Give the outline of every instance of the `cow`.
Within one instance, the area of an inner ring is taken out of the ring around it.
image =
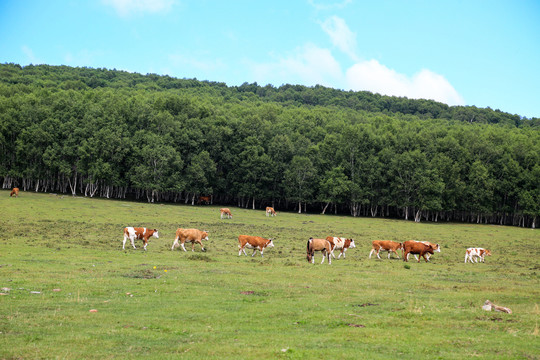
[[[255,254],[258,249],[260,252],[262,258],[265,247],[274,247],[273,239],[268,239],[256,236],[240,235],[238,238],[239,243],[238,248],[239,246],[239,257],[242,252],[247,256],[246,251],[245,253],[245,248],[253,249],[252,258]]]
[[[314,264],[314,251],[321,251],[323,256],[321,264],[324,263],[325,257],[328,259],[328,264],[331,265],[331,245],[329,241],[325,239],[315,239],[311,237],[310,238],[307,243],[307,261]]]
[[[273,207],[266,207],[266,214],[267,218],[269,216],[277,216],[277,215]]]
[[[10,191],[10,196],[11,198],[14,194],[16,198],[17,197],[18,197],[19,192],[19,188],[13,188],[11,192]]]
[[[430,242],[426,241],[416,241],[430,246],[432,247],[434,252],[441,252],[441,250],[439,244],[434,244]],[[431,256],[428,252],[426,255],[428,262]],[[416,260],[418,260],[418,255],[416,254],[414,254]]]
[[[136,248],[135,243],[135,239],[142,239],[144,243],[144,248],[145,252],[148,244],[148,239],[152,236],[156,238],[159,238],[158,230],[156,229],[151,230],[146,228],[136,227],[124,227],[124,232],[123,249],[125,249],[125,244],[128,238],[129,238],[132,245],[135,250]]]
[[[407,262],[408,260],[408,256],[410,253],[419,255],[424,258],[427,263],[428,261],[425,255],[428,253],[433,254],[433,247],[429,245],[423,244],[425,243],[410,240],[403,243],[403,249],[404,253],[403,256],[403,260]],[[417,260],[420,262],[420,259]]]
[[[377,258],[380,259],[379,253],[381,250],[389,252],[388,253],[388,259],[390,259],[391,253],[394,252],[397,256],[399,259],[399,255],[397,251],[398,250],[403,250],[403,244],[401,243],[389,240],[374,240],[372,243],[372,249],[369,255],[369,258],[371,258],[372,254],[376,252]]]
[[[340,255],[339,253],[338,259],[343,255],[345,260],[345,251],[349,248],[355,248],[355,244],[353,239],[349,239],[341,237],[335,237],[329,236],[325,239],[330,242],[331,246],[331,254],[335,259],[335,255],[333,253],[335,249],[340,250],[341,250]]]
[[[221,208],[220,211],[220,215],[222,220],[224,217],[232,219],[232,214],[230,210],[231,209],[225,208]]]
[[[196,229],[188,229],[178,228],[176,231],[176,236],[171,249],[172,250],[180,244],[180,245],[184,251],[187,251],[184,246],[185,242],[192,242],[192,251],[194,251],[195,242],[196,243],[200,244],[202,252],[206,251],[203,245],[202,240],[208,241],[208,235],[207,231],[203,231]]]
[[[477,264],[478,262],[478,257],[480,260],[480,262],[485,262],[484,257],[485,256],[491,256],[491,251],[487,249],[481,248],[469,248],[466,250],[465,257],[465,263],[467,263],[468,259],[472,264],[473,262],[473,258]]]
[[[197,204],[201,204],[203,203],[207,205],[210,204],[211,200],[211,196],[199,196],[197,202]]]

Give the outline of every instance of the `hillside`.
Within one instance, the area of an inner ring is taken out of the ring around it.
[[[461,106],[453,107],[432,101],[381,96],[367,92],[348,92],[317,86],[284,85],[278,88],[247,83],[237,87],[229,87],[222,83],[174,78],[152,74],[143,75],[114,70],[41,65],[24,67],[4,63],[0,68],[0,175],[5,189],[14,186],[41,192],[66,192],[92,197],[143,199],[152,202],[195,202],[198,195],[212,195],[214,203],[260,208],[272,204],[279,210],[344,213],[355,216],[396,217],[421,221],[464,221],[536,227],[540,206],[540,140],[539,119],[528,119],[495,110]]]

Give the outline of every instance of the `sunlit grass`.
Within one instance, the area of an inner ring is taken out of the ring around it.
[[[416,358],[537,358],[540,351],[538,335],[540,250],[538,231],[512,227],[452,224],[415,223],[394,220],[296,214],[279,212],[277,218],[266,218],[264,211],[232,208],[234,219],[220,220],[218,206],[162,205],[23,192],[18,199],[10,198],[8,191],[0,191],[0,225],[3,236],[0,245],[0,286],[4,295],[0,296],[0,358],[255,358],[337,358],[341,359]],[[435,254],[431,263],[408,262],[409,270],[401,259],[367,259],[374,239],[405,240],[427,240],[441,244],[442,252]],[[305,257],[306,239],[329,235],[347,236],[355,239],[358,248],[347,251],[347,258],[333,261],[332,265],[319,265],[321,255],[316,253],[316,265],[308,264]],[[206,254],[196,246],[195,251],[170,250],[177,227],[194,227],[210,231]],[[151,238],[147,251],[129,249],[122,252],[122,229],[126,226],[144,226],[159,229],[160,239]],[[274,238],[275,248],[265,251],[265,257],[238,256],[237,238],[240,233]],[[469,245],[491,248],[493,254],[484,264],[463,264],[464,251]],[[486,299],[511,308],[514,314],[487,312],[480,309]]]

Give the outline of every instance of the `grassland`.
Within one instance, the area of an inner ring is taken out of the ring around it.
[[[218,207],[151,204],[22,192],[20,198],[10,198],[8,191],[0,191],[0,286],[4,295],[0,296],[0,358],[93,359],[123,358],[190,359],[210,358],[221,359],[396,359],[438,358],[443,359],[540,359],[539,323],[540,315],[540,233],[536,230],[498,226],[420,223],[392,220],[281,213],[275,218],[267,218],[262,210],[233,209],[233,220],[220,220]],[[367,259],[374,239],[405,240],[412,239],[433,241],[441,244],[442,252],[434,255],[431,263],[404,262],[400,259]],[[358,248],[348,250],[346,259],[335,260],[331,266],[319,264],[321,257],[317,252],[315,265],[306,263],[305,250],[307,238],[331,235],[354,237]],[[175,231],[178,226],[205,229],[210,233],[206,254],[196,247],[195,252],[171,251]],[[151,238],[147,252],[132,249],[122,251],[122,229],[126,226],[145,226],[159,229],[160,239]],[[237,238],[240,233],[274,238],[275,248],[266,250],[264,258],[238,256]],[[469,245],[491,248],[493,254],[484,264],[463,264],[464,251]],[[512,309],[514,314],[486,312],[480,308],[486,299]]]

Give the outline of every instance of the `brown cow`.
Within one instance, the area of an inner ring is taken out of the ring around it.
[[[324,263],[325,257],[328,259],[328,264],[331,265],[331,245],[329,241],[325,239],[315,239],[311,237],[310,238],[307,243],[307,261],[314,264],[314,255],[315,251],[321,251],[323,255],[321,264]]]
[[[353,239],[349,239],[341,237],[335,237],[329,236],[325,239],[330,242],[331,246],[331,254],[335,259],[335,255],[333,253],[335,249],[340,250],[341,250],[340,255],[338,256],[338,260],[343,254],[345,260],[345,251],[349,248],[355,248],[355,244]]]
[[[221,208],[220,211],[220,216],[222,220],[225,217],[232,219],[232,214],[229,208]]]
[[[19,192],[19,188],[13,188],[11,192],[10,191],[10,196],[11,198],[14,194],[16,198],[17,197],[18,197]]]
[[[407,262],[409,254],[418,254],[419,256],[424,258],[427,263],[428,261],[425,255],[428,253],[433,254],[433,247],[420,242],[410,240],[403,243],[403,250],[404,252],[403,256],[403,260]],[[417,260],[420,262],[420,259]]]
[[[210,204],[211,200],[211,196],[199,196],[197,202],[197,204],[201,204],[203,203],[207,205]]]
[[[416,241],[431,246],[434,252],[441,252],[441,250],[439,244],[435,244],[427,241]],[[426,255],[428,261],[429,261],[431,256],[428,252]],[[415,254],[415,259],[418,260],[418,256],[419,255]]]
[[[399,255],[397,251],[398,250],[403,250],[403,244],[398,242],[387,240],[376,240],[372,242],[372,249],[369,255],[370,259],[372,255],[375,251],[376,252],[377,258],[380,259],[379,253],[381,250],[389,252],[388,253],[388,259],[390,259],[391,253],[394,252],[397,256],[399,259]]]
[[[135,250],[136,248],[135,243],[135,239],[142,239],[144,243],[144,248],[145,252],[148,244],[149,237],[154,236],[155,238],[159,238],[158,231],[157,229],[150,230],[150,229],[138,227],[125,227],[124,232],[123,249],[125,249],[125,244],[128,238],[129,238],[132,245]]]
[[[253,257],[258,249],[260,252],[262,258],[265,247],[274,247],[272,239],[268,239],[256,236],[240,235],[238,238],[239,243],[238,248],[239,246],[239,257],[242,252],[247,256],[245,251],[245,247],[249,248],[254,250],[252,255]]]
[[[266,207],[266,214],[267,218],[269,216],[277,216],[277,215],[273,207]]]
[[[178,228],[176,231],[176,236],[171,249],[172,250],[180,244],[183,250],[186,251],[184,244],[186,242],[192,242],[192,251],[194,251],[195,242],[196,243],[200,244],[202,252],[206,252],[203,245],[202,240],[208,240],[208,235],[207,231],[203,231],[196,229],[188,229]]]

